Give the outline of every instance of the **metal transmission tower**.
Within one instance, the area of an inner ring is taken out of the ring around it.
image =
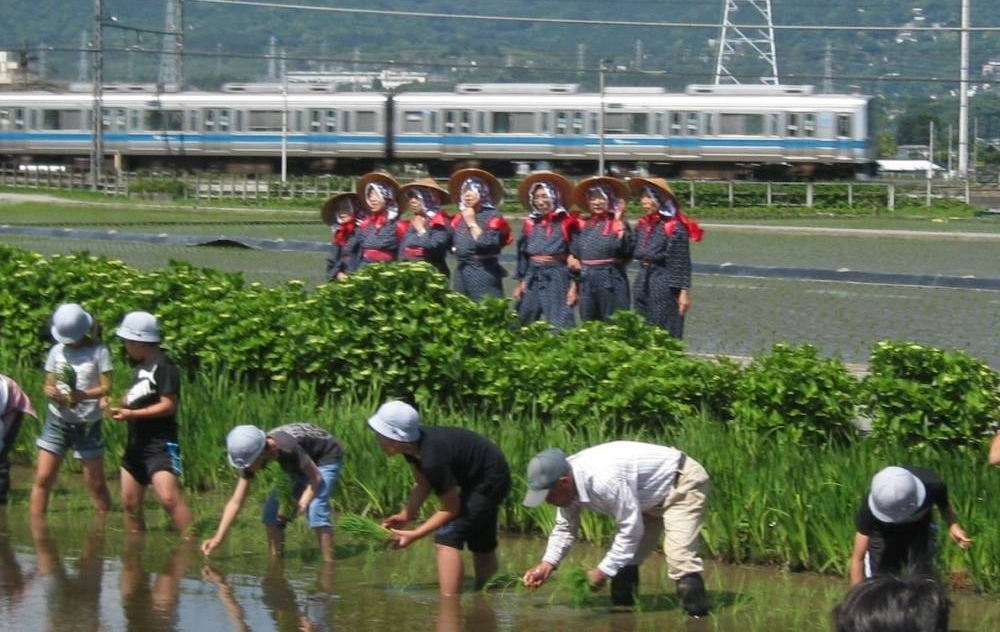
[[[183,26],[184,0],[167,0],[158,79],[158,83],[163,86],[176,86],[178,90],[182,88],[184,71],[183,64]]]
[[[721,32],[714,84],[732,83],[737,84],[741,83],[728,66],[737,57],[744,57],[744,52],[752,51],[755,58],[753,68],[763,67],[758,78],[760,83],[778,85],[777,57],[775,51],[771,4],[771,0],[725,0],[725,10]]]

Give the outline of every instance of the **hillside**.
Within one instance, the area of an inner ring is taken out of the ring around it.
[[[570,81],[595,84],[599,59],[610,58],[617,70],[607,76],[609,85],[654,83],[674,88],[713,80],[724,1],[696,3],[667,0],[509,1],[489,8],[451,0],[313,0],[302,5],[449,14],[457,17],[396,16],[277,8],[185,0],[185,77],[189,84],[210,88],[223,81],[253,81],[268,75],[267,51],[271,38],[285,53],[288,70],[383,67],[390,64],[428,72],[445,84],[460,81]],[[954,88],[958,75],[958,34],[933,28],[936,23],[951,28],[959,23],[960,3],[931,0],[916,6],[883,0],[829,2],[772,0],[779,74],[784,83],[823,83],[827,46],[835,90],[856,86],[865,91],[889,96],[938,94]],[[16,50],[25,45],[39,59],[33,63],[51,79],[76,80],[80,71],[80,48],[93,24],[93,0],[5,0],[0,49]],[[159,36],[133,29],[163,30],[165,4],[163,0],[105,0],[106,14],[132,29],[105,28],[106,76],[113,81],[154,81],[158,70]],[[970,66],[975,77],[984,63],[1000,56],[1000,33],[974,33]],[[463,19],[470,14],[629,22],[625,25],[581,24]],[[1000,4],[978,2],[972,17],[972,26],[1000,26]],[[755,68],[736,60],[730,66],[735,73]],[[793,26],[857,28],[780,28]],[[865,31],[866,26],[892,29]]]

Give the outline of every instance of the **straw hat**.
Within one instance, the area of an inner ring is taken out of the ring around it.
[[[386,187],[392,190],[398,205],[400,185],[390,174],[383,172],[371,172],[358,179],[355,191],[361,203],[366,209],[371,210],[367,199],[366,190],[369,184],[375,183]]]
[[[623,181],[616,178],[605,176],[592,176],[582,180],[574,187],[571,197],[571,204],[584,211],[589,211],[588,191],[592,186],[603,185],[611,188],[615,196],[622,200],[627,201],[630,196],[629,186]]]
[[[518,199],[524,208],[530,209],[530,196],[532,187],[538,183],[546,183],[552,186],[559,192],[561,206],[568,208],[573,188],[572,182],[564,176],[558,173],[550,171],[539,171],[532,173],[525,177],[519,186],[518,191]]]
[[[477,168],[465,168],[454,172],[449,179],[449,192],[452,199],[458,202],[461,197],[461,187],[464,181],[469,178],[476,177],[481,179],[486,183],[490,190],[492,200],[495,206],[499,207],[504,198],[504,188],[502,182],[494,175],[484,170]]]
[[[349,205],[352,214],[357,215],[361,209],[361,203],[357,194],[353,192],[344,192],[332,196],[326,200],[321,209],[321,217],[323,222],[328,225],[332,226],[336,224],[337,216],[342,210],[345,204]]]
[[[442,206],[451,202],[451,196],[447,190],[442,187],[432,178],[427,177],[416,180],[401,186],[399,190],[399,194],[401,199],[405,200],[406,195],[409,190],[421,188],[424,189],[429,189],[433,191],[438,195]]]
[[[675,204],[679,206],[679,200],[665,179],[661,178],[653,178],[633,177],[628,180],[629,187],[633,195],[640,196],[642,188],[646,186],[654,188],[672,199]]]

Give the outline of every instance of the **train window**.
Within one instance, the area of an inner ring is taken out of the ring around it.
[[[590,112],[588,115],[588,129],[587,133],[591,135],[598,134],[599,124],[599,113]]]
[[[841,137],[851,137],[851,119],[850,115],[844,114],[840,114],[837,118],[837,135]]]
[[[786,131],[786,135],[790,137],[795,137],[799,135],[799,123],[800,115],[796,113],[787,113]]]
[[[360,111],[355,113],[355,125],[353,131],[358,132],[376,132],[376,117],[374,111]]]
[[[766,131],[767,135],[774,136],[780,135],[780,115],[777,113],[770,113],[768,116],[768,126]]]
[[[199,131],[200,110],[190,110],[186,113],[188,117],[186,130],[190,131],[195,132]],[[133,129],[135,126],[133,124]]]
[[[505,112],[493,112],[490,130],[494,133],[511,133],[512,121],[511,123],[512,114]]]
[[[205,132],[211,132],[215,130],[216,110],[204,110],[204,126]]]
[[[429,131],[433,133],[437,133],[438,129],[438,113],[435,111],[431,111],[430,116]]]
[[[42,129],[49,130],[75,130],[86,129],[83,125],[82,112],[79,110],[57,110],[47,109],[42,111]]]
[[[555,123],[555,133],[560,135],[567,134],[568,118],[568,113],[564,111],[557,111],[555,114],[556,118]]]
[[[803,136],[810,137],[815,136],[816,128],[816,118],[814,113],[807,113],[803,115]]]
[[[127,110],[123,108],[115,108],[110,110],[111,117],[110,125],[111,125],[110,129],[117,131],[125,131],[127,128]]]
[[[8,110],[0,109],[0,130],[8,130],[10,127],[10,111]]]
[[[661,112],[657,112],[654,116],[654,135],[664,135],[665,125],[665,114]]]
[[[405,111],[403,118],[403,133],[422,133],[424,130],[423,124],[424,120],[424,112],[420,111]]]
[[[338,128],[338,110],[326,110],[323,121],[324,131],[330,133],[335,133]]]
[[[580,135],[584,133],[584,116],[582,112],[576,111],[573,112],[572,131],[573,135]]]
[[[449,110],[445,112],[444,134],[454,134],[455,132],[456,123],[455,121],[457,112]]]
[[[232,127],[233,131],[241,132],[245,131],[244,118],[244,111],[240,110],[236,110],[234,113],[234,123]]]
[[[129,123],[129,130],[136,130],[140,129],[141,116],[141,112],[135,109],[131,109],[128,111]]]
[[[220,110],[218,120],[218,130],[221,132],[226,132],[230,131],[231,121],[231,110]]]
[[[13,129],[18,130],[24,130],[24,117],[25,113],[24,109],[20,108],[16,108],[12,111],[14,112],[13,123]]]
[[[282,130],[282,111],[272,110],[251,110],[248,114],[248,131],[253,132],[273,132]],[[222,119],[220,113],[220,129],[222,126]]]
[[[296,133],[304,131],[304,112],[301,110],[295,110],[294,112],[292,128]]]
[[[461,129],[462,133],[470,133],[471,129],[471,122],[470,113],[467,111],[461,111]]]
[[[151,110],[145,112],[143,128],[148,130],[171,131],[183,131],[183,112],[179,110]]]
[[[717,120],[717,113],[705,113],[705,129],[707,135],[718,135]]]
[[[551,114],[546,112],[541,112],[541,122],[540,129],[542,134],[549,134],[551,129]]]
[[[686,113],[685,131],[686,135],[698,135],[700,130],[699,121],[699,114],[696,112]]]
[[[670,134],[675,136],[683,134],[682,119],[683,121],[683,114],[678,112],[672,112],[670,116]]]
[[[719,129],[718,133],[724,135],[761,135],[764,131],[764,114],[731,114],[723,113],[719,115]]]

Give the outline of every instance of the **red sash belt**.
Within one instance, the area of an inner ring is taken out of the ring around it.
[[[585,259],[580,262],[584,265],[589,265],[593,266],[604,265],[617,265],[626,263],[624,259],[616,258],[606,258],[604,259]]]
[[[376,262],[387,262],[396,260],[396,255],[394,251],[375,249],[362,249],[362,257],[365,261]]]
[[[404,248],[404,255],[408,257],[415,258],[423,258],[425,254],[425,249],[422,247],[414,247],[408,246]]]

